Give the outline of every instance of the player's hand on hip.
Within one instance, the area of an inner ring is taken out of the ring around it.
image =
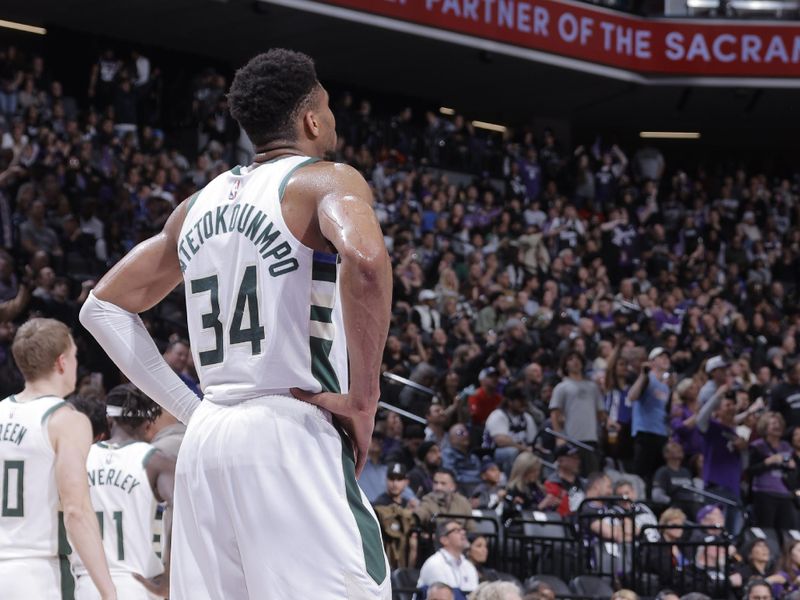
[[[290,392],[296,398],[323,408],[334,414],[351,439],[355,457],[355,466],[356,478],[360,475],[366,463],[368,451],[374,425],[374,411],[366,412],[359,410],[354,401],[346,394],[340,394],[329,392],[312,393],[298,388],[291,388]]]
[[[169,596],[169,578],[167,573],[164,573],[151,578],[146,578],[138,573],[134,573],[133,576],[138,581],[152,594],[160,598],[165,598]]]

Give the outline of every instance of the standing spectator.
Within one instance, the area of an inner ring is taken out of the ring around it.
[[[754,510],[754,524],[760,527],[771,528],[783,531],[797,529],[797,511],[794,501],[794,493],[786,487],[785,476],[796,468],[792,455],[792,449],[789,443],[782,439],[785,431],[785,421],[779,413],[767,412],[759,417],[756,430],[760,438],[750,444],[748,467],[752,477],[751,488]]]
[[[699,391],[698,396],[698,401],[701,406],[713,396],[717,389],[727,381],[728,375],[728,364],[724,357],[718,355],[712,357],[706,362],[705,371],[709,378]]]
[[[602,394],[596,383],[584,377],[585,359],[582,354],[574,350],[566,353],[561,361],[561,369],[566,377],[554,388],[549,406],[553,430],[564,434],[570,438],[592,446],[596,450],[598,446],[598,431],[606,416]],[[596,451],[581,450],[582,473],[588,473],[598,470],[601,464]],[[556,442],[562,444],[563,440]]]
[[[632,458],[631,430],[632,412],[632,404],[628,396],[630,386],[627,381],[629,360],[622,353],[622,345],[616,345],[609,359],[605,374],[604,389],[604,403],[608,418],[606,425],[606,454],[617,460],[623,461]]]
[[[736,433],[736,403],[732,395],[728,393],[728,387],[725,383],[700,410],[695,420],[697,428],[704,433],[703,480],[707,490],[735,502],[736,506],[727,507],[725,520],[728,531],[735,535],[740,531],[742,523],[741,508],[741,493],[740,484],[743,462],[742,453],[748,448],[748,441]],[[716,418],[711,417],[716,410]]]
[[[648,482],[648,492],[651,485],[652,476],[661,463],[661,451],[667,441],[667,406],[670,395],[670,389],[667,380],[669,376],[670,360],[669,354],[664,347],[656,347],[649,353],[648,362],[642,365],[641,373],[630,389],[628,397],[633,402],[633,414],[632,429],[634,440],[634,464],[633,471]]]
[[[498,385],[499,375],[496,368],[490,366],[481,370],[478,377],[480,385],[477,391],[468,398],[468,403],[473,425],[483,427],[486,420],[493,410],[495,410],[502,400],[502,396],[498,391]]]

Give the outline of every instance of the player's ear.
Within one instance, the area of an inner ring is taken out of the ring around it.
[[[321,132],[321,125],[318,113],[314,109],[310,108],[305,111],[303,118],[303,125],[309,138],[315,139],[319,137]]]

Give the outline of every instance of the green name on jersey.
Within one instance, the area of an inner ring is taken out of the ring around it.
[[[252,205],[235,203],[218,206],[214,211],[209,210],[192,225],[180,241],[178,249],[181,271],[185,272],[188,264],[207,240],[221,234],[238,233],[248,238],[258,249],[259,253],[263,259],[273,261],[268,270],[271,276],[276,277],[297,270],[299,265],[295,257],[290,257],[291,247],[287,240],[277,241],[282,233],[275,228],[272,221],[267,220],[267,215]]]
[[[133,476],[129,474],[126,475],[122,470],[111,468],[102,468],[88,471],[89,486],[112,486],[117,487],[130,494],[141,482]]]
[[[13,443],[19,446],[27,432],[27,428],[19,423],[7,422],[9,423],[0,423],[0,442],[8,442]]]

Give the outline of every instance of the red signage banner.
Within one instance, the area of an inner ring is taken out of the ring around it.
[[[650,76],[683,76],[755,78],[800,78],[800,22],[783,22],[670,19],[647,19],[589,5],[560,0],[324,0],[325,4],[338,6],[456,33]]]

